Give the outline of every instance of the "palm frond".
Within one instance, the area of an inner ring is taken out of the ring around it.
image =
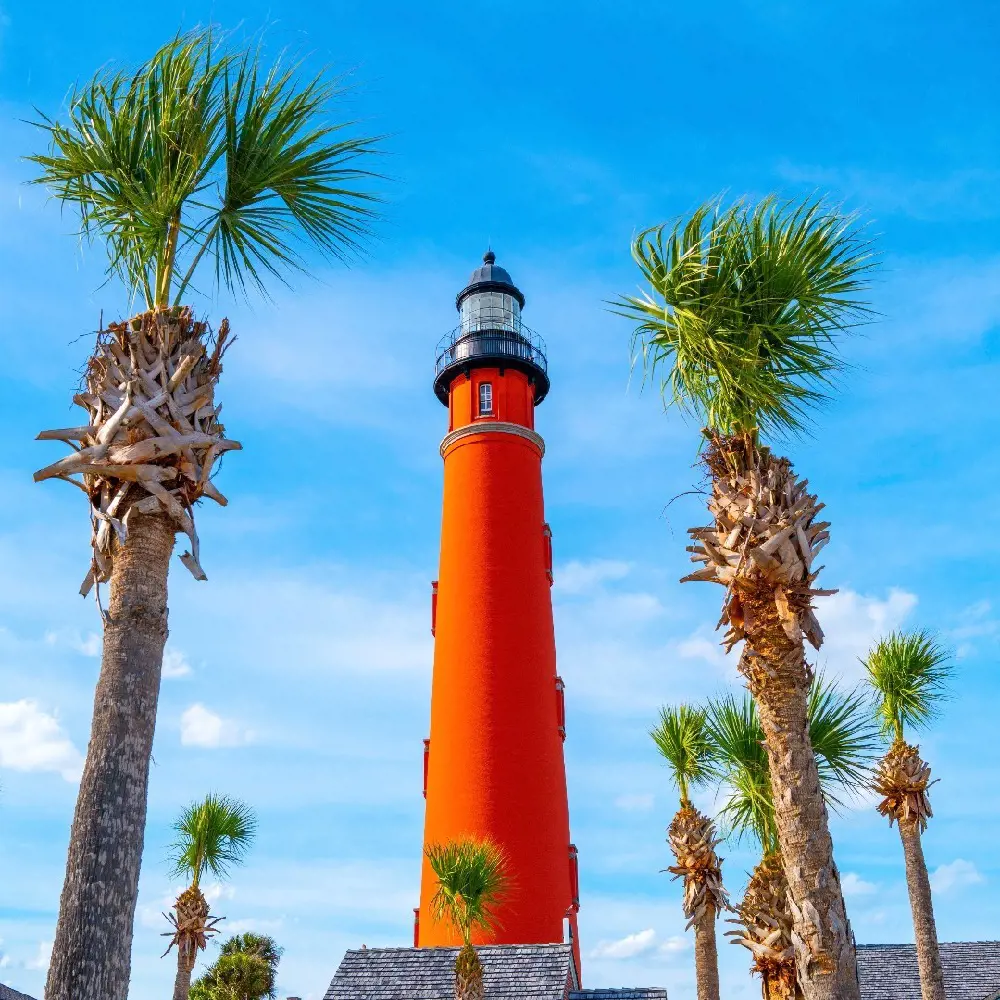
[[[511,885],[506,855],[500,847],[488,839],[467,837],[427,846],[425,854],[438,883],[431,905],[437,920],[449,920],[460,933],[465,944],[470,943],[472,933],[475,929],[490,930],[497,925],[496,913],[508,897]]]
[[[814,678],[809,695],[808,711],[810,740],[816,757],[821,786],[828,804],[834,807],[842,806],[841,793],[854,796],[869,784],[871,773],[880,749],[877,728],[871,721],[870,701],[865,692],[858,688],[843,690],[820,673]]]
[[[730,831],[740,839],[750,835],[757,839],[765,853],[779,848],[765,736],[753,698],[745,692],[739,699],[731,694],[709,701],[706,714],[708,733],[714,747],[714,775],[728,796],[719,815]],[[811,686],[808,703],[809,735],[816,758],[821,790],[828,805],[836,809],[843,804],[842,796],[855,794],[868,783],[879,748],[876,728],[871,721],[869,702],[859,689],[844,691],[818,673]]]
[[[185,809],[174,825],[177,838],[171,848],[169,859],[173,865],[171,877],[189,877],[196,886],[204,874],[209,871],[218,878],[226,877],[231,867],[243,861],[256,833],[256,817],[252,808],[239,800],[210,793],[204,800],[192,804]]]
[[[263,73],[260,51],[228,52],[218,31],[203,30],[176,37],[136,71],[103,71],[71,97],[65,125],[41,115],[36,124],[48,135],[49,152],[27,158],[41,168],[35,182],[47,185],[62,202],[78,212],[84,236],[107,244],[110,272],[144,297],[148,306],[180,303],[203,262],[214,258],[216,283],[231,290],[250,283],[263,289],[264,279],[304,265],[299,249],[311,245],[322,254],[343,260],[358,252],[370,236],[378,198],[365,188],[376,175],[362,166],[377,150],[379,139],[346,135],[354,123],[331,120],[328,113],[342,92],[323,75],[302,83],[297,67],[278,64]]]
[[[702,785],[710,778],[713,746],[707,730],[705,710],[683,704],[676,707],[661,707],[659,724],[650,732],[651,738],[670,769],[672,778],[679,790],[682,806],[690,805],[689,790]]]
[[[767,754],[764,742],[764,733],[752,698],[747,693],[738,698],[731,693],[710,701],[706,711],[708,733],[714,747],[713,760],[713,774],[725,791],[726,800],[720,812],[720,818],[726,829],[740,841],[749,836],[757,840],[766,854],[777,849],[778,839]]]
[[[874,316],[863,295],[875,262],[871,243],[853,215],[846,215],[820,201],[782,202],[771,196],[753,205],[741,200],[724,210],[718,200],[701,205],[690,217],[642,231],[633,241],[632,254],[649,289],[638,296],[621,296],[614,311],[636,323],[633,340],[648,378],[658,377],[664,401],[696,416],[707,429],[723,434],[799,432],[807,425],[809,411],[826,400],[845,364],[837,349],[838,337]]]
[[[878,641],[863,661],[876,699],[876,711],[884,733],[902,741],[905,727],[923,728],[937,717],[941,704],[948,696],[948,682],[955,668],[950,653],[929,630],[894,632]]]

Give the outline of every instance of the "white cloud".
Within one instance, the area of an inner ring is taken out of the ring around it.
[[[691,946],[691,939],[686,936],[676,935],[670,937],[660,944],[657,951],[663,954],[677,954],[688,950]]]
[[[917,596],[900,588],[890,588],[885,599],[863,594],[846,588],[831,596],[816,601],[816,611],[826,637],[817,658],[821,666],[827,667],[833,675],[839,675],[849,682],[861,680],[864,676],[864,669],[860,661],[867,653],[875,641],[887,633],[901,627],[917,604]]]
[[[191,673],[192,669],[184,653],[178,650],[167,647],[164,652],[162,670],[162,677],[172,679],[186,676]]]
[[[613,801],[616,807],[625,811],[635,811],[639,812],[651,810],[654,806],[655,798],[651,792],[644,794],[626,794],[618,797]]]
[[[842,877],[841,882],[843,892],[846,897],[858,897],[870,895],[877,891],[877,886],[873,883],[865,880],[857,874],[852,872],[848,872]]]
[[[56,717],[43,711],[34,700],[23,699],[17,702],[0,703],[0,766],[22,771],[51,771],[61,774],[64,779],[71,782],[79,782],[84,762],[83,757],[67,736]]]
[[[620,580],[627,576],[631,568],[629,563],[623,561],[602,559],[585,561],[573,560],[567,563],[556,566],[554,574],[554,587],[557,592],[567,594],[580,594],[592,591],[606,581]]]
[[[42,941],[39,945],[35,958],[28,960],[25,964],[26,969],[43,971],[47,970],[50,963],[53,941]]]
[[[232,720],[226,720],[200,703],[195,703],[183,712],[181,719],[181,744],[185,746],[194,746],[206,748],[230,747],[243,745],[252,741],[253,734]]]
[[[652,927],[613,941],[602,941],[597,944],[591,953],[592,958],[628,959],[642,954],[652,949],[655,944],[656,932]]]
[[[959,858],[952,862],[938,866],[930,876],[931,885],[934,892],[943,894],[955,889],[983,883],[985,879],[972,862]]]

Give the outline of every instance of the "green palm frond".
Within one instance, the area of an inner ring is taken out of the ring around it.
[[[173,865],[171,877],[189,877],[196,886],[206,871],[218,878],[226,877],[231,866],[242,862],[254,838],[256,830],[256,818],[252,808],[239,800],[210,793],[203,801],[194,803],[186,808],[174,825],[178,837],[171,848],[169,859]]]
[[[764,732],[752,697],[746,692],[740,698],[730,694],[708,702],[707,723],[709,736],[714,746],[714,774],[728,794],[720,815],[728,828],[740,839],[749,835],[757,839],[765,852],[778,849],[777,831]],[[869,703],[859,690],[843,691],[819,674],[813,679],[808,704],[810,738],[816,758],[821,788],[825,800],[833,809],[842,806],[842,795],[853,795],[866,785],[879,748],[876,730],[871,721]]]
[[[690,806],[689,790],[705,783],[711,775],[712,744],[707,730],[705,710],[683,704],[676,707],[661,707],[659,724],[649,734],[669,767],[672,777],[679,790],[682,806]]]
[[[821,787],[828,803],[835,808],[843,805],[840,794],[855,795],[869,784],[870,774],[880,749],[877,728],[871,721],[870,701],[865,692],[858,688],[843,690],[820,673],[814,678],[809,695],[808,711],[810,740],[816,757]]]
[[[436,919],[450,921],[460,933],[465,944],[470,944],[472,932],[477,928],[488,931],[497,925],[496,913],[508,896],[511,886],[506,855],[500,847],[488,839],[468,837],[428,846],[424,853],[439,884],[431,903]]]
[[[941,702],[948,697],[947,685],[954,668],[950,653],[929,630],[894,632],[878,641],[863,662],[867,670],[869,681],[875,693],[877,714],[884,733],[902,741],[905,725],[918,729],[926,726],[937,716]]]
[[[364,189],[376,175],[362,167],[365,158],[377,152],[378,139],[343,135],[352,123],[329,121],[327,113],[342,92],[322,75],[302,83],[298,65],[261,71],[259,51],[227,52],[217,32],[200,31],[175,38],[135,72],[103,72],[71,96],[66,125],[43,116],[36,124],[49,135],[49,152],[27,158],[41,169],[35,182],[48,185],[58,199],[78,211],[84,236],[105,241],[109,256],[109,270],[151,306],[179,303],[205,259],[215,260],[215,284],[231,290],[251,284],[263,289],[264,279],[303,266],[300,247],[311,246],[324,255],[344,259],[360,249],[370,235],[377,198]]]
[[[615,311],[636,323],[633,344],[640,352],[647,377],[659,377],[664,401],[696,416],[706,428],[723,434],[802,431],[811,409],[826,400],[844,363],[837,350],[837,337],[874,316],[863,296],[875,262],[871,244],[853,215],[846,215],[821,201],[783,202],[772,196],[754,204],[742,200],[723,210],[718,200],[701,205],[690,217],[645,230],[633,240],[632,254],[650,291],[617,299]]]
[[[778,840],[768,762],[763,732],[753,699],[747,693],[738,699],[733,693],[709,701],[706,713],[708,732],[714,747],[714,775],[725,789],[726,799],[719,816],[726,827],[740,841],[749,836],[757,840],[765,853],[777,850]]]

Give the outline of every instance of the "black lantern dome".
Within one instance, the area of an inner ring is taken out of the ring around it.
[[[434,390],[440,401],[447,406],[450,386],[457,374],[469,374],[473,367],[513,368],[525,372],[534,386],[535,404],[541,403],[550,388],[545,347],[540,337],[520,322],[525,299],[507,271],[496,263],[495,253],[488,249],[481,266],[473,271],[468,284],[456,297],[456,306],[460,315],[460,324],[439,342],[435,370]]]

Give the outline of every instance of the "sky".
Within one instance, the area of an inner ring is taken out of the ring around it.
[[[716,588],[677,582],[686,571],[685,529],[704,522],[697,426],[664,408],[630,371],[630,329],[606,304],[638,287],[629,239],[715,195],[825,194],[868,219],[882,254],[873,300],[881,319],[844,344],[852,373],[806,437],[781,444],[827,505],[832,527],[819,614],[828,638],[816,662],[853,685],[870,642],[896,627],[934,628],[956,653],[952,699],[920,745],[934,769],[934,819],[924,839],[942,940],[1000,938],[996,714],[998,447],[994,418],[1000,332],[1000,119],[1000,8],[986,0],[948,6],[919,0],[798,4],[780,0],[467,4],[224,2],[120,6],[0,1],[0,413],[0,483],[7,513],[0,527],[0,981],[41,997],[100,657],[98,609],[76,593],[88,565],[89,524],[78,492],[30,476],[62,453],[37,432],[77,422],[70,400],[99,319],[129,314],[123,290],[105,281],[102,248],[80,246],[72,218],[26,181],[42,137],[27,123],[40,112],[58,117],[69,89],[105,64],[136,63],[180,29],[215,22],[275,57],[286,50],[343,75],[351,87],[332,113],[383,139],[383,219],[368,255],[349,268],[322,263],[269,298],[197,297],[192,304],[215,323],[228,315],[236,335],[220,390],[228,433],[244,443],[217,478],[231,505],[198,511],[206,582],[196,583],[176,560],[133,954],[132,1000],[152,1000],[172,988],[173,957],[161,958],[173,885],[164,861],[178,810],[212,790],[244,798],[259,813],[259,833],[246,864],[208,892],[227,934],[248,928],[272,934],[283,948],[279,994],[319,1000],[347,947],[410,944],[418,889],[422,820],[421,755],[430,709],[429,582],[437,576],[444,410],[430,391],[436,341],[455,324],[454,297],[489,244],[527,297],[524,319],[547,340],[553,389],[537,414],[556,560],[554,595],[559,667],[567,685],[567,763],[573,836],[580,852],[585,985],[666,985],[673,1000],[694,1000],[693,955],[664,838],[678,799],[646,736],[661,704],[714,696],[740,683],[718,645]],[[900,845],[867,797],[831,820],[836,853],[858,942],[912,940]],[[722,946],[723,994],[732,1000],[760,996],[743,949]],[[726,844],[724,878],[737,895],[755,861],[750,845]]]

